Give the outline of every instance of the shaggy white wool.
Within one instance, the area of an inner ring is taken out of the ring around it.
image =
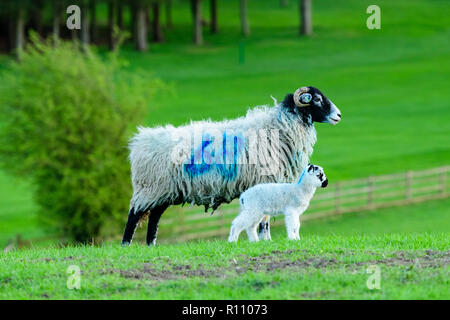
[[[300,222],[299,217],[307,208],[315,192],[317,187],[326,187],[328,182],[322,168],[318,166],[310,165],[307,171],[304,170],[299,182],[290,184],[286,183],[273,183],[259,184],[245,191],[240,197],[241,213],[233,220],[228,242],[237,242],[240,233],[244,230],[246,230],[250,241],[258,241],[257,230],[258,225],[265,215],[276,216],[284,213],[287,232],[289,239],[299,239]]]
[[[223,202],[228,203],[250,187],[260,183],[295,181],[306,166],[316,141],[316,132],[314,126],[305,124],[299,115],[287,112],[277,103],[274,107],[262,106],[249,110],[246,115],[237,119],[214,122],[209,120],[193,122],[187,125],[176,127],[171,125],[153,128],[138,128],[138,132],[130,141],[130,154],[133,194],[130,205],[136,211],[145,210],[164,203],[174,204],[186,202],[216,208]],[[236,174],[231,177],[225,175],[215,167],[196,175],[189,174],[186,170],[185,164],[190,162],[192,156],[202,143],[202,136],[208,134],[215,137],[213,142],[214,150],[221,150],[224,132],[238,135],[242,141],[242,151],[237,153],[237,163]],[[270,140],[257,155],[260,162],[269,164],[279,161],[279,169],[271,175],[264,173],[258,165],[251,163],[255,152],[249,144],[249,133],[261,130],[279,130],[279,145]]]

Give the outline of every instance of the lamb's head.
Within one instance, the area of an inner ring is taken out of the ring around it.
[[[302,87],[296,90],[294,94],[288,94],[285,98],[282,104],[290,112],[302,115],[305,121],[328,123],[335,125],[341,120],[341,111],[318,89],[309,85],[309,87]]]
[[[315,187],[319,187],[323,188],[327,187],[328,184],[328,180],[325,175],[323,168],[319,166],[311,164],[309,164],[306,170],[306,176],[305,183],[309,183]]]

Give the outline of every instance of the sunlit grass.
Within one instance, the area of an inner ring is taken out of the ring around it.
[[[300,241],[290,241],[278,238],[271,242],[250,243],[246,241],[230,244],[224,241],[204,241],[173,245],[162,245],[150,248],[135,244],[124,249],[117,244],[109,244],[99,247],[82,246],[62,248],[32,249],[8,253],[0,257],[0,299],[108,299],[112,298],[125,299],[381,299],[450,299],[448,288],[448,236],[443,234],[397,234],[370,236],[366,235],[348,236],[303,236]],[[381,273],[380,290],[369,290],[366,284],[368,277],[366,270],[369,265],[378,265]],[[67,269],[72,264],[81,269],[81,290],[69,290],[66,285],[68,277]]]

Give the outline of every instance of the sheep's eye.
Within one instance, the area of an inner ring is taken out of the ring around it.
[[[314,98],[314,102],[319,102],[322,100],[317,96]]]

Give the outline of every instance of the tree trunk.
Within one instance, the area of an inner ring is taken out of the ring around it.
[[[300,13],[301,19],[300,34],[308,36],[312,34],[312,15],[311,0],[300,0]]]
[[[212,0],[210,1],[211,17],[211,31],[213,34],[217,34],[218,33],[218,29],[217,12],[217,0]]]
[[[88,45],[90,41],[90,31],[89,20],[90,22],[89,15],[89,11],[88,2],[84,1],[80,9],[81,9],[81,41],[84,45]]]
[[[90,0],[89,3],[89,7],[90,27],[90,34],[91,42],[96,42],[97,38],[97,24],[96,5],[96,0]]]
[[[74,29],[70,30],[70,32],[72,41],[76,42],[77,40],[78,42],[78,31],[77,29]]]
[[[138,5],[136,9],[136,24],[137,22],[136,29],[136,36],[137,40],[136,45],[136,49],[139,51],[147,51],[148,47],[147,40],[147,12],[146,7],[142,5]]]
[[[24,8],[20,5],[17,9],[16,15],[15,18],[15,23],[13,23],[14,30],[13,31],[14,36],[13,45],[13,49],[16,56],[18,60],[20,60],[24,48],[25,36],[25,12]]]
[[[194,34],[194,44],[199,45],[203,44],[203,33],[202,26],[203,28],[202,21],[201,4],[201,0],[191,0],[192,10],[193,14]]]
[[[43,35],[42,16],[43,6],[44,5],[42,0],[35,0],[30,11],[31,15],[31,28],[35,30],[40,36],[44,36]]]
[[[54,0],[53,3],[53,9],[52,26],[52,30],[53,40],[56,41],[59,39],[60,35],[61,14],[61,8],[60,4],[58,0]]]
[[[173,28],[172,15],[172,0],[166,0],[165,3],[165,9],[166,21],[166,25],[167,29],[171,29]]]
[[[12,53],[15,47],[15,24],[16,22],[14,16],[9,16],[8,21],[8,50]]]
[[[124,8],[123,1],[118,0],[117,15],[117,24],[120,30],[123,30],[124,28],[123,10]]]
[[[250,29],[248,21],[247,12],[247,0],[240,0],[240,13],[241,27],[242,35],[246,37],[250,35]]]
[[[130,4],[130,25],[129,25],[131,32],[133,43],[137,44],[137,20],[136,18],[137,16],[136,11],[137,13],[137,8],[134,2],[131,1]]]
[[[289,5],[289,1],[287,0],[280,0],[280,6],[283,7],[283,8],[288,6]]]
[[[116,45],[114,30],[115,24],[116,0],[109,0],[108,5],[108,40],[109,48],[110,50],[114,50]]]
[[[160,42],[164,41],[163,31],[162,31],[160,19],[160,4],[159,2],[155,2],[152,6],[153,16],[153,29],[152,27],[153,35],[153,40],[156,42]]]

